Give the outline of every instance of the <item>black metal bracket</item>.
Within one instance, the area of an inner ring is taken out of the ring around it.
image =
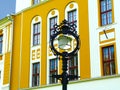
[[[67,76],[68,80],[68,81],[80,78],[80,76],[76,75],[69,75]],[[61,75],[53,75],[49,77],[55,78],[61,81],[62,81],[62,77],[64,76]]]

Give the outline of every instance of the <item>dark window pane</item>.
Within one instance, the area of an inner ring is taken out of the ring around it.
[[[105,1],[101,1],[101,12],[107,11],[106,10],[106,5]]]
[[[50,72],[49,70],[50,76],[55,75],[59,74],[58,73],[58,59],[54,58],[56,59],[51,59],[49,64],[50,66],[49,65]],[[50,77],[49,83],[52,84],[53,83],[57,83],[58,82],[56,78],[54,78]]]
[[[33,25],[33,45],[39,45],[40,43],[40,23],[37,23]]]
[[[101,10],[101,25],[105,25],[113,23],[112,22],[112,5],[111,0],[101,0],[100,2],[101,6],[100,4],[101,8],[100,7]]]
[[[107,10],[108,10],[112,9],[112,5],[111,0],[107,0]]]
[[[78,55],[74,56],[74,57],[69,59],[68,63],[69,63],[68,71],[70,75],[78,75]],[[72,79],[70,80],[74,80],[76,79]]]
[[[113,45],[111,46],[105,47],[102,49],[103,55],[103,71],[104,75],[111,75],[115,74],[115,64],[114,51],[114,46]]]
[[[72,24],[72,23],[76,24],[77,20],[77,11],[75,10],[68,12],[68,22]]]
[[[34,63],[32,69],[32,86],[39,86],[39,81],[40,75],[39,77],[40,73],[40,63]]]
[[[54,29],[54,25],[57,24],[57,16],[55,17],[50,18],[50,36],[53,35]]]
[[[107,15],[108,20],[108,24],[112,23],[112,12],[108,12]]]
[[[106,18],[107,20],[106,13],[105,13],[103,14],[102,15],[102,25],[106,25],[107,23]]]

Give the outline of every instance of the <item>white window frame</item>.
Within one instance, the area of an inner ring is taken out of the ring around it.
[[[33,64],[38,63],[39,63],[40,67],[40,68],[41,69],[41,64],[39,60],[34,60],[36,61],[33,61],[31,65],[32,67],[32,71],[33,73]],[[39,72],[39,85],[37,86],[40,86],[40,82],[41,78],[40,75],[41,77],[41,73],[40,74]],[[33,77],[33,75],[32,74],[33,74],[32,72],[31,74],[31,81]],[[31,87],[36,87],[36,86],[32,86],[32,80],[31,82]],[[42,71],[40,70],[41,71],[40,72]]]
[[[49,68],[49,60],[56,58],[57,58],[57,57],[53,55],[51,56],[49,56],[49,50],[50,38],[50,34],[49,36],[50,32],[50,22],[49,21],[51,20],[49,19],[57,16],[57,24],[59,24],[59,11],[55,9],[54,9],[50,11],[47,18],[47,23],[48,21],[47,26],[47,32],[48,30],[47,35],[47,39],[48,37],[47,42],[47,53],[48,51],[47,56],[47,67],[48,65],[47,70],[47,84],[51,84],[49,82],[49,75],[50,77],[49,73],[50,69]],[[59,73],[59,59],[58,61],[58,75]],[[55,14],[53,15],[51,14],[54,10]]]
[[[55,58],[51,58],[51,59],[49,59],[49,67],[50,67],[50,60],[55,59],[57,60],[57,64],[58,66],[57,66],[57,71],[58,71],[59,63],[58,62],[59,62],[59,59],[56,56]],[[57,84],[58,82],[55,83],[50,83],[50,78],[49,78],[49,84]],[[50,76],[50,68],[49,68],[49,76]],[[57,73],[59,73],[57,72]]]
[[[29,77],[30,81],[29,81],[29,87],[32,87],[32,65],[33,65],[33,63],[38,63],[39,62],[40,63],[40,76],[41,76],[41,58],[39,59],[32,60],[32,50],[36,50],[40,48],[40,50],[41,50],[41,40],[42,40],[42,20],[40,16],[36,16],[32,19],[32,22],[31,22],[31,47],[30,47],[30,77]],[[40,22],[40,44],[39,45],[33,46],[33,26],[35,23],[39,23]],[[37,21],[35,20],[36,19],[36,17],[39,19]],[[39,85],[41,85],[41,79],[40,79],[40,82]],[[40,56],[41,56],[41,51],[40,51]],[[40,78],[41,78],[41,77]]]
[[[65,9],[65,19],[68,20],[68,12],[75,10],[76,10],[76,14],[77,16],[76,15],[77,19],[77,26],[76,31],[77,29],[77,34],[79,34],[79,14],[78,10],[79,12],[78,4],[76,2],[72,2],[68,4]],[[80,76],[80,52],[78,50],[78,76]],[[70,6],[72,3],[73,5],[73,7],[71,9]]]
[[[42,32],[42,20],[40,16],[36,16],[36,17],[34,17],[31,23],[31,47],[36,47],[34,46],[33,45],[33,25],[37,23],[40,23],[40,45],[41,43],[42,38],[41,40],[42,36],[41,38]],[[36,22],[35,19],[37,17],[38,17],[38,20]],[[37,46],[37,45],[36,44],[36,46]]]

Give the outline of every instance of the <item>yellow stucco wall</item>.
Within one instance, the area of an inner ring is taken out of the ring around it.
[[[4,75],[3,80],[4,78],[3,83],[4,84],[8,84],[10,79],[10,52],[9,52],[5,54],[4,67]]]
[[[89,47],[90,49],[89,42],[89,31],[88,16],[88,0],[83,0],[85,1],[81,0],[77,0],[79,5],[79,23],[80,31],[79,29],[80,33],[81,44],[80,49],[80,75],[81,79],[90,78],[90,51]]]
[[[12,52],[13,50],[12,57],[12,63],[11,74],[10,89],[13,90],[17,90],[19,85],[19,83],[20,77],[19,79],[20,75],[19,77],[20,69],[19,70],[20,66],[20,42],[21,38],[20,40],[21,30],[20,31],[21,27],[21,21],[20,23],[21,19],[21,17],[22,16],[19,15],[15,16],[14,21],[14,33],[13,38],[14,36],[13,43],[13,48]]]
[[[80,53],[80,73],[81,79],[90,78],[90,61],[89,42],[89,36],[88,17],[88,0],[51,0],[45,3],[21,12],[22,13],[17,14],[14,19],[14,35],[13,44],[12,67],[11,86],[10,85],[11,90],[18,90],[18,88],[27,88],[29,87],[30,61],[30,52],[31,28],[31,24],[32,18],[36,16],[36,15],[41,16],[42,20],[42,27],[41,38],[42,42],[41,47],[41,68],[40,84],[42,85],[46,85],[47,79],[47,43],[46,45],[47,39],[47,16],[49,12],[50,11],[55,8],[59,11],[59,17],[60,15],[59,21],[61,22],[64,18],[65,14],[65,9],[68,4],[73,1],[77,2],[79,7],[78,9],[79,11],[79,30],[81,42]]]

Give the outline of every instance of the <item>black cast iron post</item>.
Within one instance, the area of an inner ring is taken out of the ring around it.
[[[61,84],[62,82],[62,90],[67,90],[68,78],[68,76],[67,69],[68,71],[67,66],[68,55],[67,57],[68,53],[67,52],[63,52],[62,55],[62,71],[63,69]]]

